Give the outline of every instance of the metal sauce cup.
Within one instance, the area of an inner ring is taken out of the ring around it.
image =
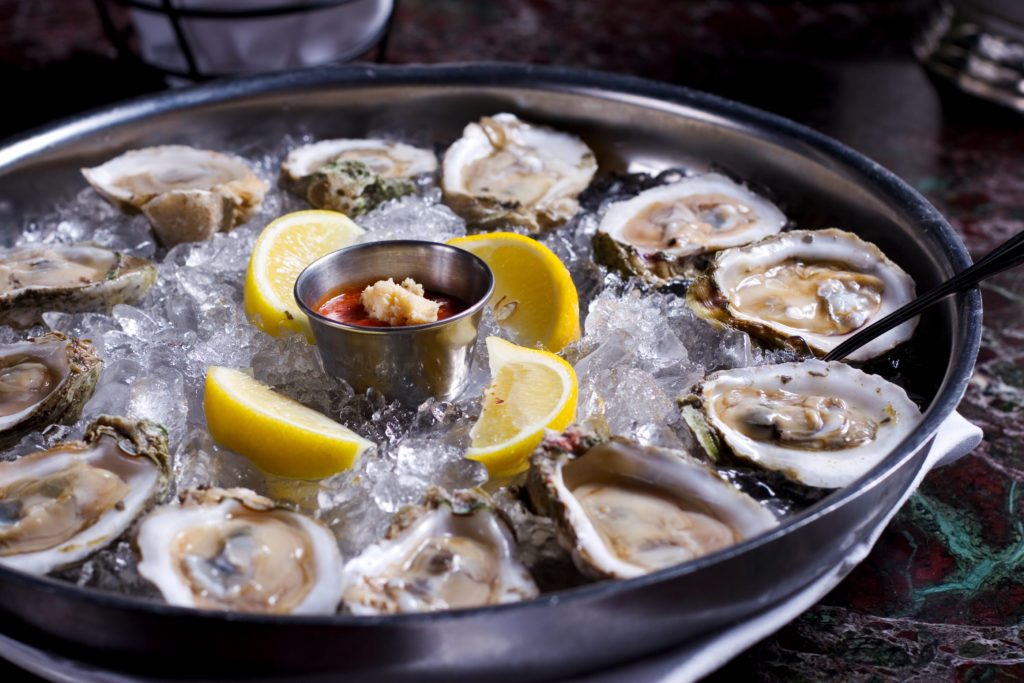
[[[297,279],[293,295],[309,319],[326,373],[347,381],[359,393],[373,386],[390,398],[398,399],[407,404],[416,405],[430,397],[446,400],[457,396],[467,384],[481,316],[493,290],[494,278],[488,265],[472,253],[452,246],[425,241],[397,240],[357,245],[328,254],[308,266]],[[454,316],[433,323],[396,327],[365,327],[336,321],[319,314],[316,309],[328,297],[347,285],[363,285],[387,278],[400,282],[409,276],[427,289],[457,298],[468,304],[468,308]]]

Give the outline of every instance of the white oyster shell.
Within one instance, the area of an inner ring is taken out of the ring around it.
[[[734,454],[806,485],[825,488],[839,488],[851,484],[884,460],[919,423],[922,414],[902,388],[884,379],[841,363],[812,360],[721,371],[709,376],[698,388],[706,420]]]
[[[46,311],[80,312],[85,311],[108,311],[117,303],[135,303],[142,299],[156,280],[157,270],[153,262],[92,245],[45,245],[39,244],[0,250],[0,323],[20,327],[27,327],[42,322],[42,313]]]
[[[708,272],[701,276],[690,289],[689,300],[699,312],[768,340],[791,346],[794,339],[802,340],[815,354],[824,355],[864,327],[910,302],[916,295],[915,284],[910,276],[872,244],[851,233],[836,229],[785,232],[748,246],[724,250],[717,254]],[[849,360],[862,361],[878,356],[910,338],[917,323],[916,319],[897,327],[850,354]]]
[[[355,614],[367,615],[434,611],[513,602],[535,597],[539,592],[528,571],[517,558],[515,540],[507,525],[484,500],[467,494],[452,496],[435,491],[431,493],[425,506],[402,511],[387,540],[371,546],[346,564],[343,581],[345,605]]]
[[[332,162],[351,160],[364,162],[376,175],[386,178],[410,178],[421,174],[434,173],[437,169],[437,160],[433,151],[398,142],[378,139],[329,139],[301,146],[291,151],[281,165],[281,185],[305,198],[305,181],[325,165]]]
[[[599,225],[598,230],[646,255],[659,254],[674,257],[690,256],[751,243],[781,231],[787,220],[783,213],[772,203],[719,173],[688,177],[674,183],[649,189],[628,200],[612,203]]]
[[[143,212],[152,225],[157,238],[166,246],[208,239],[217,231],[229,229],[247,220],[263,200],[269,184],[254,174],[244,160],[232,155],[180,145],[165,145],[129,151],[96,167],[82,169],[83,175],[96,191],[123,210]]]
[[[138,572],[158,587],[166,601],[173,605],[254,613],[334,614],[340,599],[342,560],[334,535],[317,521],[300,514],[275,507],[274,502],[246,489],[210,489],[185,491],[180,504],[162,506],[142,519],[135,540],[141,556]]]
[[[526,123],[511,114],[501,113],[467,125],[461,138],[450,146],[444,157],[442,183],[446,202],[469,223],[470,229],[518,225],[534,233],[553,228],[565,222],[579,211],[577,196],[585,190],[597,169],[595,156],[588,146],[575,136],[545,127]]]
[[[167,437],[162,427],[143,421],[134,422],[120,418],[101,417],[88,428],[84,442],[68,442],[48,450],[0,463],[0,564],[39,575],[78,562],[118,538],[150,502],[162,492],[166,483],[168,464]]]
[[[571,431],[545,442],[532,457],[528,485],[533,504],[557,520],[559,541],[571,555],[580,571],[595,578],[631,578],[676,565],[726,548],[776,526],[775,517],[749,496],[735,488],[708,467],[681,452],[646,447],[618,438],[592,445],[584,443],[575,452],[561,449],[564,442],[580,443]]]

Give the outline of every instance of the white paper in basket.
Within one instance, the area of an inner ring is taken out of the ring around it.
[[[709,674],[749,647],[780,629],[815,604],[837,585],[853,568],[865,558],[891,519],[918,487],[926,474],[933,469],[953,462],[971,452],[982,441],[982,430],[954,411],[940,426],[922,469],[897,505],[873,531],[865,542],[854,547],[839,565],[785,601],[756,615],[744,622],[689,642],[670,653],[625,667],[616,668],[585,679],[591,683],[688,683]]]
[[[395,0],[354,0],[336,7],[267,17],[236,19],[208,19],[182,18],[180,22],[201,74],[214,75],[250,73],[295,68],[351,59],[368,50],[382,31]],[[165,15],[132,9],[131,15],[138,35],[142,56],[148,63],[167,69],[185,71],[188,64],[178,44],[170,19]],[[222,0],[174,0],[177,9],[203,9],[227,6],[234,10],[259,9],[290,4],[288,0],[248,0],[228,4]]]

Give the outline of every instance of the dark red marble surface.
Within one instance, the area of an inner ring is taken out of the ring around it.
[[[1024,227],[1024,117],[950,91],[931,81],[911,56],[910,44],[930,4],[927,0],[804,1],[668,0],[402,0],[387,54],[390,63],[497,60],[558,64],[628,73],[704,89],[796,119],[837,138],[889,167],[925,194],[952,222],[976,256]],[[867,560],[817,606],[713,675],[712,680],[819,680],[1024,681],[1024,348],[1024,272],[1006,274],[984,285],[985,333],[978,368],[961,411],[985,430],[985,443],[963,461],[933,473],[888,528]],[[0,78],[6,93],[0,133],[12,133],[82,109],[162,87],[159,80],[112,56],[89,0],[0,0]]]

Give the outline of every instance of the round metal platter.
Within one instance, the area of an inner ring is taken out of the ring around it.
[[[459,675],[487,676],[491,680],[555,679],[645,656],[750,615],[785,598],[833,568],[880,523],[910,485],[942,420],[956,408],[971,374],[980,339],[981,299],[976,291],[932,309],[920,322],[906,372],[918,393],[931,401],[921,424],[881,465],[857,482],[792,517],[771,532],[705,558],[629,581],[601,582],[512,605],[429,614],[376,617],[277,617],[192,611],[0,569],[0,622],[7,636],[53,649],[72,659],[167,679],[229,677],[290,680],[332,680],[342,673],[371,678],[449,679]],[[226,81],[136,100],[64,122],[0,147],[0,214],[4,239],[11,240],[26,216],[71,199],[86,185],[77,170],[134,147],[177,142],[242,153],[299,133],[322,137],[363,137],[376,134],[444,147],[459,136],[466,123],[501,110],[578,134],[596,151],[601,171],[653,171],[672,166],[721,169],[771,192],[801,228],[843,227],[877,244],[927,289],[970,263],[964,247],[946,221],[921,196],[885,169],[825,136],[781,118],[703,93],[628,77],[525,65],[472,64],[404,67],[331,67]]]

